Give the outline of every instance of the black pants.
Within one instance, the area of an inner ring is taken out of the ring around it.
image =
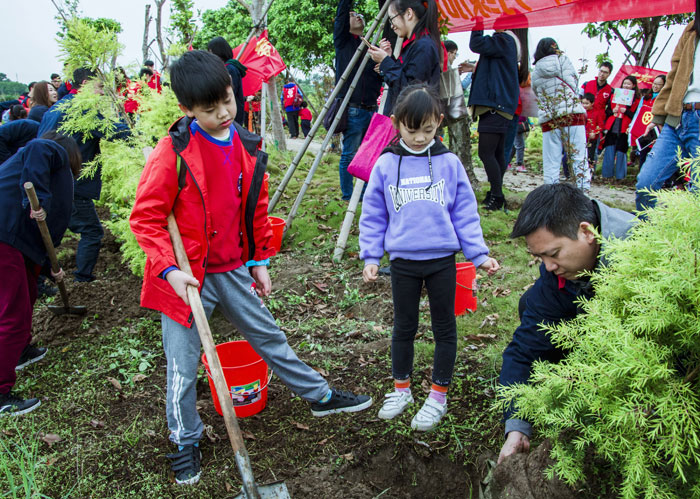
[[[502,187],[503,176],[505,175],[507,165],[505,159],[504,145],[507,131],[511,121],[494,112],[487,112],[479,116],[478,129],[479,134],[478,155],[483,164],[491,189],[491,194],[499,197],[503,196]]]
[[[299,134],[299,122],[298,118],[299,112],[297,111],[287,111],[286,114],[287,118],[287,122],[290,135],[291,138],[297,138]]]
[[[301,120],[301,129],[304,135],[304,137],[307,137],[311,129],[311,121],[309,120]]]
[[[439,386],[449,386],[453,374],[457,345],[457,333],[454,309],[456,282],[456,273],[455,256],[451,255],[443,258],[420,261],[416,260],[394,259],[391,263],[391,276],[394,313],[394,327],[392,337],[392,375],[394,379],[403,380],[409,378],[413,373],[414,341],[419,321],[419,305],[422,287],[424,282],[428,295],[435,346],[433,365],[432,382]]]

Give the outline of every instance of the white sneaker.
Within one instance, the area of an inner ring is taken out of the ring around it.
[[[428,397],[419,411],[414,417],[411,423],[411,428],[421,431],[428,431],[433,429],[440,421],[447,411],[447,404],[442,404],[432,398]]]
[[[382,419],[392,419],[402,413],[408,405],[414,402],[411,392],[396,391],[396,390],[385,395],[385,401],[377,416]]]

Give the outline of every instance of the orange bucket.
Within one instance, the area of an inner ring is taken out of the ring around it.
[[[247,341],[241,340],[229,342],[216,346],[217,353],[224,373],[225,380],[232,398],[235,412],[238,418],[243,418],[256,414],[265,408],[267,399],[267,389],[271,376],[268,372],[268,367],[264,360],[256,353]],[[206,370],[215,408],[219,414],[223,415],[214,383],[210,373],[209,365],[205,353],[201,358]]]
[[[461,262],[456,264],[457,272],[456,283],[455,306],[455,316],[463,315],[468,310],[473,313],[477,308],[476,285],[476,270],[474,266],[471,262]]]
[[[273,232],[273,236],[271,240],[271,245],[278,253],[281,249],[283,236],[286,223],[285,220],[279,217],[270,216],[269,219]]]

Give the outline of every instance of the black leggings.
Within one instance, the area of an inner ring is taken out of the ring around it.
[[[391,261],[391,278],[394,309],[394,325],[392,337],[392,375],[394,379],[403,380],[409,378],[413,372],[414,341],[419,322],[419,306],[423,282],[427,290],[435,346],[433,364],[432,382],[439,386],[449,386],[453,373],[457,347],[457,333],[454,309],[456,286],[456,270],[454,254],[447,257],[428,260],[407,260],[398,258]]]
[[[506,164],[504,154],[505,133],[492,133],[479,131],[478,153],[479,157],[483,164],[491,189],[492,196],[503,196],[502,187],[502,183],[503,177],[506,171]]]

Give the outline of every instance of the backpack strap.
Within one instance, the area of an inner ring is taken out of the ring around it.
[[[186,183],[186,179],[187,169],[186,164],[182,158],[180,154],[177,154],[177,162],[178,184],[178,192],[182,190]]]

